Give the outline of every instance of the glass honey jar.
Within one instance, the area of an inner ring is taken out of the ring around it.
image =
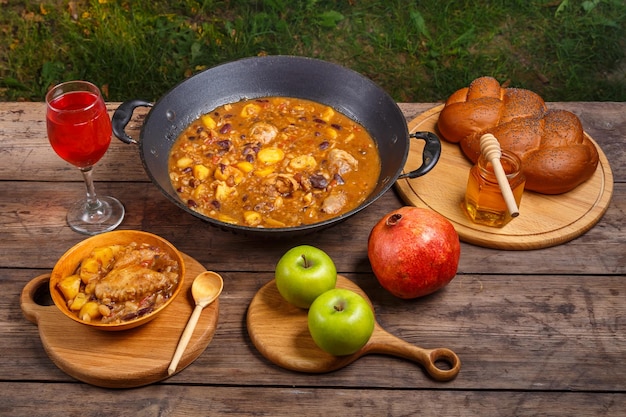
[[[503,227],[513,219],[508,209],[496,177],[492,163],[481,154],[477,162],[470,170],[463,206],[470,219],[475,223],[495,227]],[[514,153],[502,150],[500,161],[505,173],[517,205],[519,208],[526,180],[521,170],[522,166],[521,161]]]

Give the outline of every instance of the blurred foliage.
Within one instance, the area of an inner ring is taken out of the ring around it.
[[[27,1],[0,0],[0,100],[26,100],[41,101],[50,86],[69,79],[86,79],[100,85],[109,101],[121,101],[134,98],[155,100],[184,79],[211,66],[243,57],[278,54],[309,56],[342,64],[370,77],[399,101],[431,102],[441,100],[479,76],[491,75],[508,85],[532,89],[549,101],[624,101],[626,97],[626,3],[622,0],[490,0],[479,2],[465,0],[383,1],[351,0],[179,0],[165,1],[135,0],[47,1],[35,3]]]

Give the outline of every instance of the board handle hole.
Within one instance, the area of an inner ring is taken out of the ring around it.
[[[46,281],[37,287],[33,295],[33,300],[37,305],[44,306],[49,306],[54,305],[50,292],[49,287],[49,281]]]
[[[448,360],[449,359],[443,358],[439,358],[434,362],[435,368],[436,366],[439,370],[446,371],[453,369],[453,363]]]

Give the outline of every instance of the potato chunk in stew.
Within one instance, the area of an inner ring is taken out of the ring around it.
[[[181,199],[190,208],[206,216],[230,223],[252,227],[290,227],[320,222],[338,216],[359,206],[376,186],[380,172],[380,159],[375,142],[362,126],[328,106],[308,100],[283,97],[269,97],[228,104],[202,116],[187,127],[174,144],[169,156],[170,181]]]

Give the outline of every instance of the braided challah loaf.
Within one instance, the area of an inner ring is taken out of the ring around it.
[[[591,177],[595,172],[598,162],[598,153],[593,143],[585,136],[579,118],[572,113],[562,110],[547,110],[543,99],[538,95],[528,90],[501,87],[497,80],[490,77],[482,77],[473,81],[470,86],[459,90],[450,96],[440,114],[437,127],[444,139],[450,142],[459,143],[464,154],[475,164],[480,154],[480,137],[486,133],[492,133],[498,140],[502,148],[515,153],[520,157],[526,179],[526,189],[546,194],[558,194],[570,191]]]

